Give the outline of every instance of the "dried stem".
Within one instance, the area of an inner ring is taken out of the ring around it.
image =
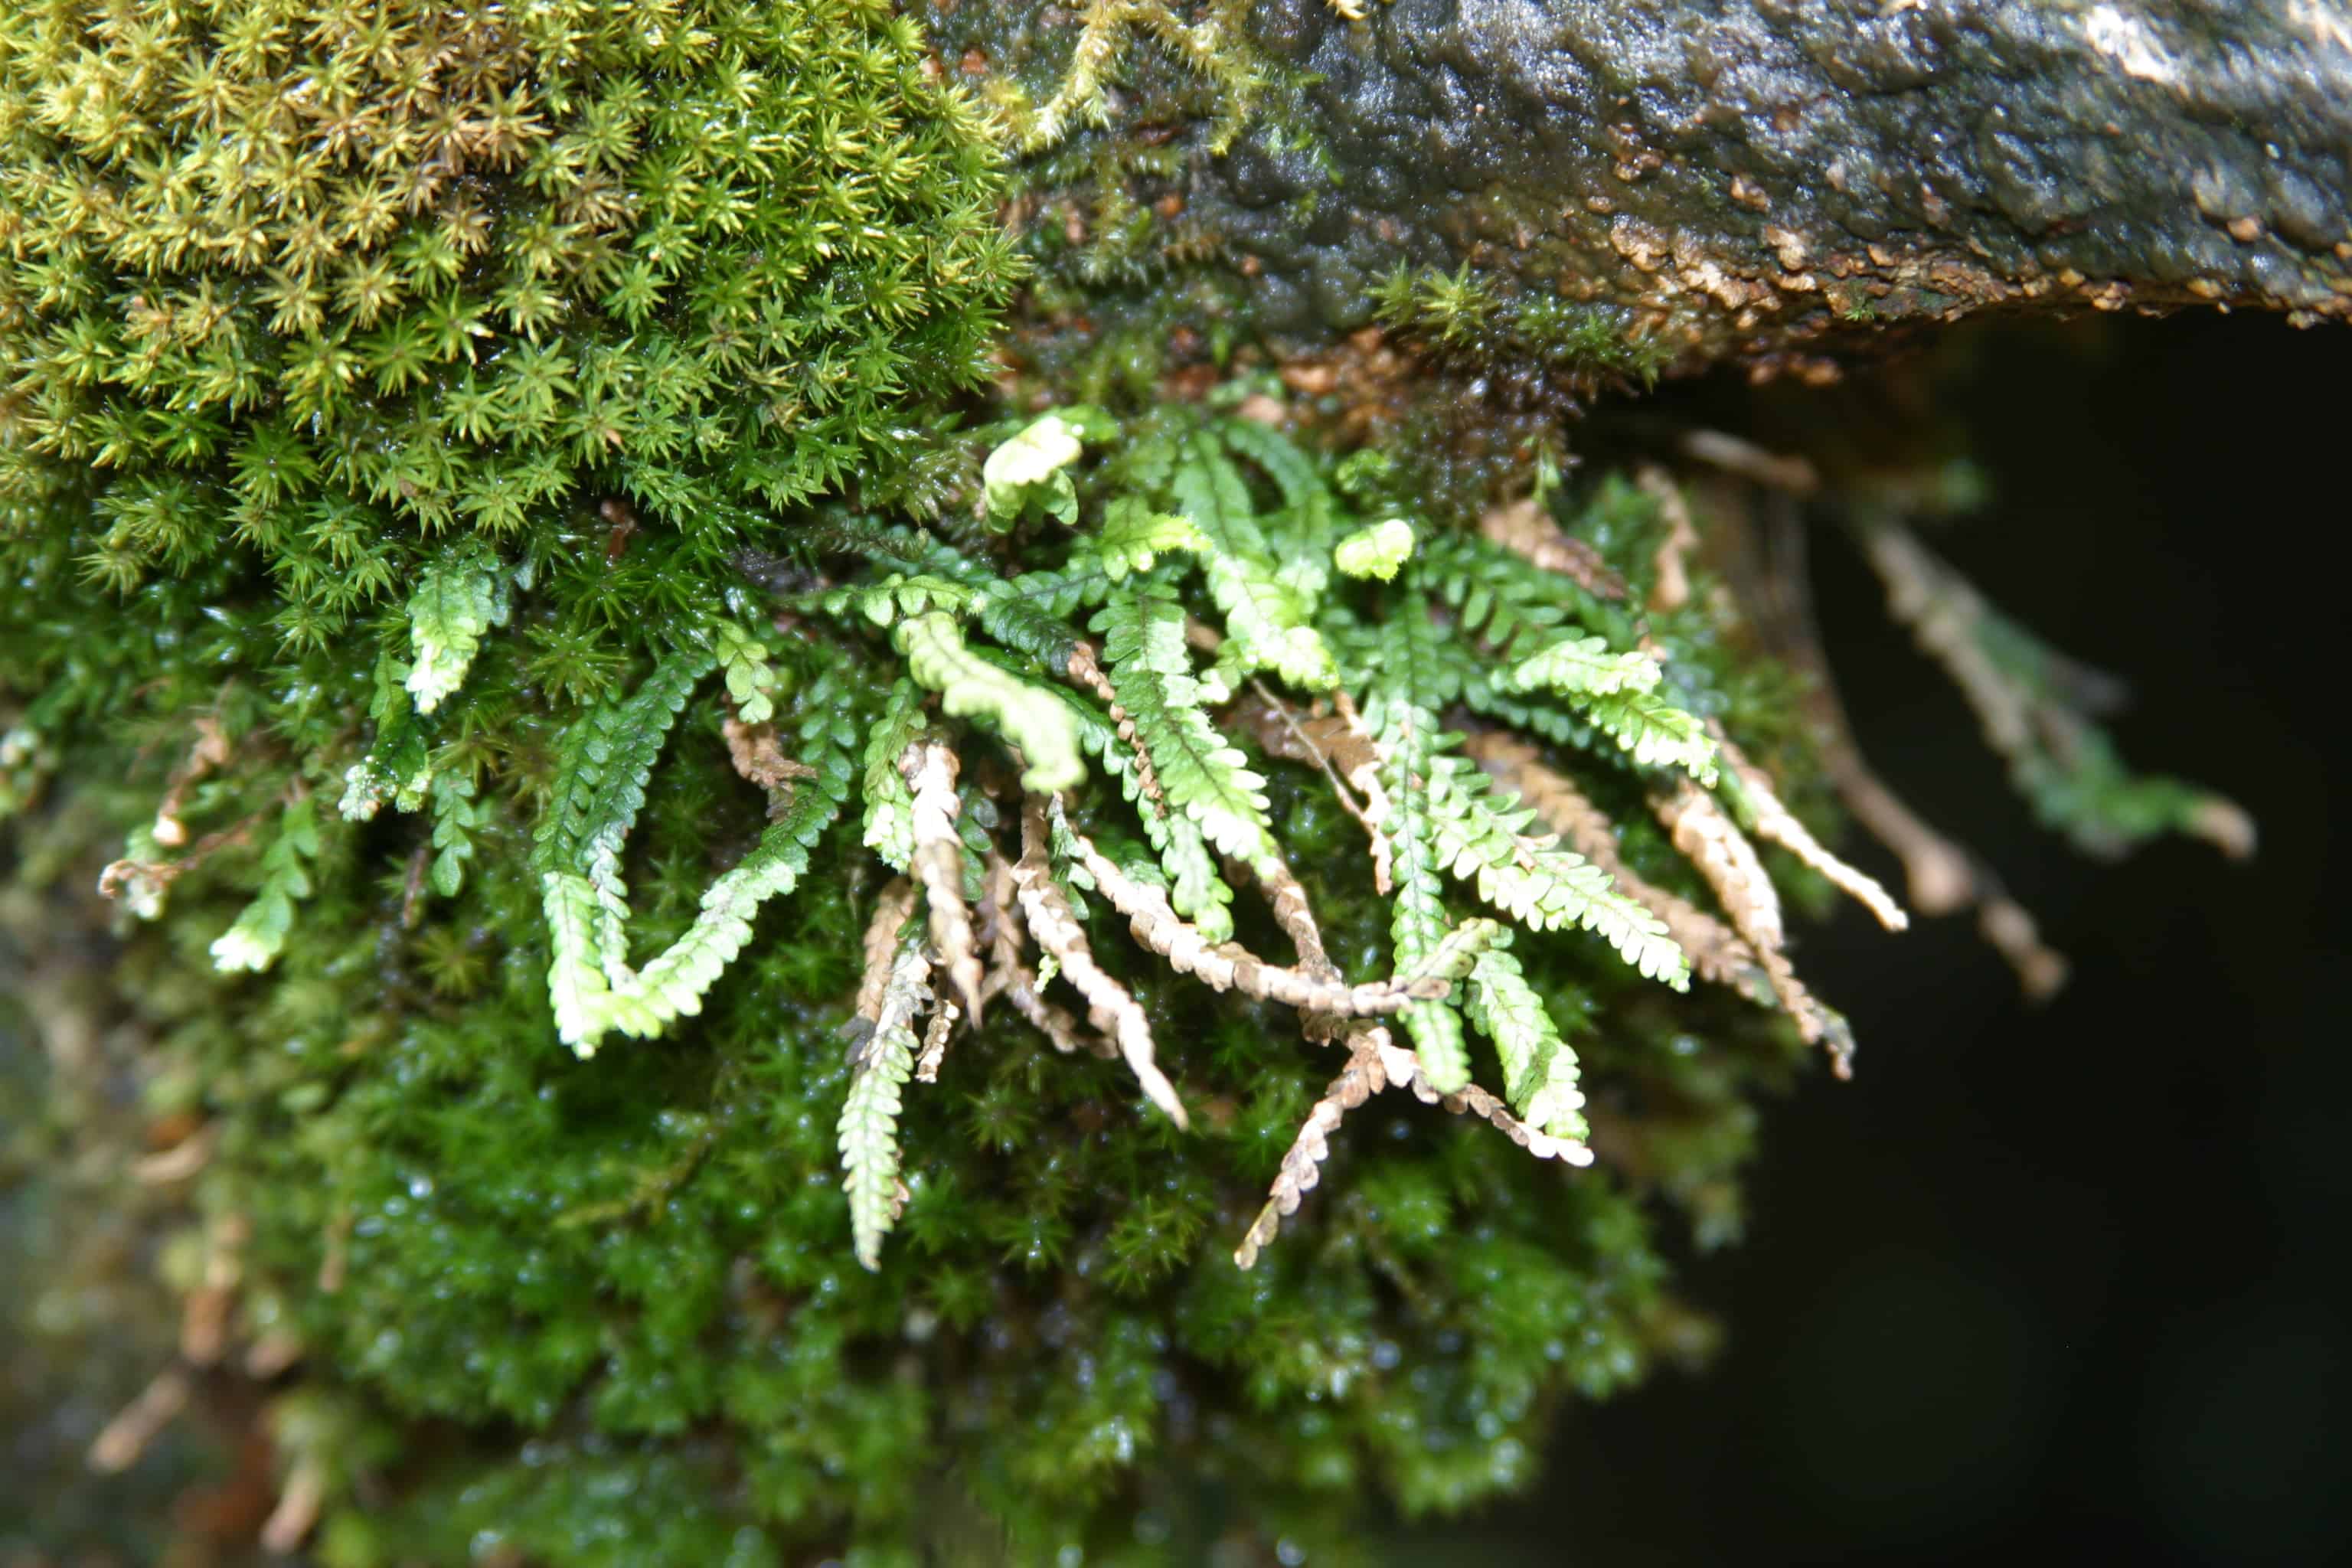
[[[1233,1256],[1238,1268],[1252,1268],[1264,1247],[1276,1238],[1282,1219],[1297,1212],[1304,1195],[1319,1182],[1319,1166],[1329,1154],[1328,1135],[1337,1130],[1345,1115],[1389,1085],[1381,1047],[1389,1043],[1386,1026],[1370,1025],[1352,1031],[1349,1037],[1349,1061],[1311,1109],[1289,1150],[1285,1153],[1269,1197]]]
[[[1043,950],[1055,956],[1066,976],[1087,1001],[1090,1022],[1118,1043],[1121,1054],[1149,1097],[1181,1128],[1190,1123],[1172,1085],[1156,1064],[1154,1045],[1145,1013],[1134,996],[1095,961],[1082,927],[1051,873],[1047,854],[1044,802],[1034,795],[1024,801],[1023,812],[1023,855],[1013,870],[1018,899],[1029,930]]]
[[[977,1026],[981,1021],[982,964],[977,952],[969,910],[962,896],[963,847],[954,824],[961,809],[955,787],[960,765],[955,751],[942,742],[925,738],[909,745],[898,764],[912,791],[913,852],[910,868],[926,892],[931,942],[952,987]]]
[[[1490,542],[1517,554],[1540,569],[1554,572],[1573,580],[1589,592],[1608,599],[1623,599],[1628,587],[1591,545],[1565,534],[1542,501],[1532,496],[1486,510],[1479,519],[1479,533]]]
[[[134,1465],[159,1433],[185,1408],[193,1387],[185,1371],[175,1366],[161,1371],[143,1390],[103,1427],[88,1450],[87,1462],[92,1469],[102,1474],[119,1474]]]
[[[1238,990],[1245,995],[1281,1003],[1307,1011],[1352,1016],[1393,1014],[1415,1001],[1441,998],[1452,989],[1445,973],[1459,954],[1443,946],[1417,975],[1355,985],[1266,963],[1234,943],[1212,944],[1197,928],[1177,915],[1160,890],[1135,881],[1074,828],[1079,861],[1107,900],[1129,919],[1131,933],[1142,946],[1166,959],[1180,973],[1194,974],[1215,991]]]
[[[1669,529],[1666,538],[1659,544],[1654,559],[1654,584],[1647,606],[1657,613],[1680,609],[1688,600],[1693,590],[1685,560],[1701,544],[1700,537],[1681,490],[1663,469],[1648,465],[1637,475],[1640,488],[1657,501]]]
[[[1711,796],[1690,781],[1682,780],[1671,794],[1653,798],[1654,810],[1675,846],[1706,879],[1738,931],[1756,952],[1775,994],[1808,1044],[1826,1042],[1832,1054],[1833,1069],[1840,1078],[1851,1077],[1852,1037],[1841,1020],[1816,999],[1796,976],[1785,952],[1785,930],[1779,899],[1750,843]]]
[[[1758,837],[1780,845],[1871,910],[1885,929],[1895,932],[1908,929],[1908,918],[1881,884],[1840,858],[1822,845],[1778,797],[1769,773],[1750,761],[1724,732],[1720,723],[1709,721],[1724,764],[1731,770],[1754,816]]]
[[[985,996],[1003,995],[1024,1019],[1043,1033],[1056,1050],[1066,1054],[1082,1050],[1104,1058],[1118,1056],[1118,1047],[1099,1035],[1084,1035],[1076,1019],[1063,1008],[1045,999],[1040,980],[1024,959],[1022,925],[1012,865],[992,850],[989,857],[985,900],[982,907],[982,932],[991,954],[991,969],[982,988]]]
[[[1081,642],[1073,648],[1065,665],[1070,680],[1090,692],[1105,704],[1118,736],[1127,745],[1135,766],[1139,795],[1154,813],[1164,813],[1164,795],[1150,756],[1129,711],[1120,704],[1115,686],[1100,668],[1096,651],[1089,643]]]

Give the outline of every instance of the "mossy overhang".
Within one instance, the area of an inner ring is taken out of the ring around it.
[[[1370,286],[1402,261],[1633,310],[1683,369],[1733,359],[1771,371],[1825,369],[1814,356],[1877,326],[2005,305],[2157,310],[2200,303],[2285,310],[2300,325],[2352,315],[2352,16],[2323,0],[2225,9],[2172,0],[2046,4],[1986,0],[1393,0],[1350,22],[1323,0],[1259,0],[1195,11],[1242,16],[1241,44],[1297,87],[1220,155],[1196,119],[1180,174],[1138,195],[1180,197],[1188,226],[1214,233],[1257,330],[1305,351],[1371,319]],[[1087,10],[1025,0],[931,0],[929,18],[944,58],[970,75],[1017,81],[1031,103],[1054,91]],[[1108,125],[1076,137],[1165,144],[1165,107],[1188,68],[1136,27],[1110,91]]]

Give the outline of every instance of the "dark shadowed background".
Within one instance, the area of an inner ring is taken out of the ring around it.
[[[2074,964],[2069,989],[2035,1009],[1960,919],[1885,938],[1855,910],[1805,933],[1800,969],[1853,1018],[1864,1047],[1853,1084],[1816,1074],[1768,1116],[1744,1246],[1685,1265],[1685,1288],[1727,1322],[1726,1352],[1705,1376],[1667,1375],[1612,1406],[1571,1411],[1544,1485],[1474,1531],[1420,1531],[1397,1563],[1979,1563],[2023,1552],[2143,1563],[2315,1563],[2352,1559],[2352,1324],[2341,1276],[2352,1194],[2352,1080],[2341,843],[2332,820],[2346,713],[2344,532],[2352,520],[2352,339],[2253,318],[2209,316],[1982,332],[1937,352],[1972,369],[1938,390],[1998,489],[1980,518],[1935,542],[2000,605],[2063,648],[2130,680],[2137,700],[2114,729],[2135,764],[2201,779],[2248,806],[2264,835],[2255,861],[2232,865],[2199,843],[2160,842],[2118,866],[2084,862],[2034,827],[1950,688],[1883,616],[1875,580],[1834,540],[1812,551],[1826,637],[1863,744],[1874,764],[1927,817],[1983,852]],[[1700,417],[1763,434],[1769,394],[1720,384],[1672,395]],[[1858,843],[1856,858],[1892,880],[1892,858]]]

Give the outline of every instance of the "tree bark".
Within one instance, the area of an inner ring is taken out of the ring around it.
[[[1393,0],[1351,23],[1321,0],[1184,9],[1149,0],[1102,0],[1083,15],[1027,0],[935,0],[933,25],[949,65],[984,84],[1018,80],[1032,109],[1061,85],[1088,21],[1120,45],[1097,125],[1070,130],[1038,161],[1034,211],[1081,230],[1102,216],[1102,159],[1148,145],[1162,155],[1121,162],[1127,196],[1212,257],[1160,275],[1223,271],[1255,329],[1305,350],[1372,320],[1371,287],[1402,262],[1608,308],[1662,347],[1677,369],[1740,359],[1763,373],[1827,371],[1819,355],[1864,329],[2002,306],[2162,310],[2195,303],[2284,310],[2300,325],[2352,315],[2352,17],[2339,0],[2217,5],[2188,0]],[[1227,151],[1215,153],[1200,55],[1186,62],[1159,15],[1210,51],[1243,51],[1276,76]]]

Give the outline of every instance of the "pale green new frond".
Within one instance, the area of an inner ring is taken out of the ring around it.
[[[1381,633],[1381,680],[1372,723],[1383,752],[1381,773],[1389,807],[1381,826],[1390,854],[1394,888],[1391,923],[1394,973],[1412,975],[1442,949],[1452,928],[1443,898],[1443,864],[1430,789],[1439,735],[1437,718],[1427,696],[1433,636],[1425,602],[1416,593],[1394,605]],[[1401,1015],[1430,1083],[1442,1092],[1455,1092],[1470,1081],[1462,1016],[1450,1000],[1417,1002]]]
[[[865,743],[863,781],[864,819],[863,844],[874,849],[897,871],[907,871],[914,847],[912,795],[898,764],[906,749],[921,731],[925,721],[923,688],[903,678],[895,683],[882,712],[870,728]]]
[[[601,1037],[610,990],[599,945],[600,907],[596,891],[585,877],[572,871],[551,869],[541,873],[541,910],[550,942],[549,988],[551,1006],[561,1039],[584,1053],[593,1052],[594,1040]]]
[[[1052,695],[971,653],[952,616],[933,611],[906,619],[894,631],[894,640],[914,679],[940,696],[942,710],[950,716],[985,719],[1009,742],[1022,749],[1026,765],[1022,780],[1024,788],[1049,793],[1075,787],[1086,776],[1078,739],[1066,709]]]
[[[423,803],[434,777],[424,738],[413,714],[404,705],[401,711],[379,728],[375,742],[360,761],[346,770],[344,791],[338,803],[338,814],[347,821],[371,821],[387,802],[403,813],[415,811]]]
[[[496,557],[479,545],[468,544],[445,550],[424,567],[407,606],[413,662],[404,684],[419,713],[429,713],[460,687],[487,629],[505,624],[510,608],[508,586]]]
[[[1047,413],[992,450],[983,463],[982,475],[986,508],[992,523],[1008,527],[1033,507],[1068,525],[1076,521],[1077,504],[1075,489],[1066,469],[1082,454],[1081,426],[1060,412]]]
[[[800,780],[790,804],[743,861],[713,883],[691,928],[640,973],[627,963],[629,911],[620,866],[625,839],[644,805],[646,780],[686,697],[718,661],[710,652],[687,649],[666,658],[626,700],[599,705],[573,725],[559,746],[557,776],[535,835],[534,861],[541,872],[542,907],[551,940],[550,995],[562,1037],[583,1057],[613,1028],[640,1037],[656,1033],[677,1016],[698,1010],[701,996],[748,940],[751,916],[765,900],[791,889],[806,868],[808,849],[845,801],[854,771],[845,751],[851,730],[835,713],[821,714],[822,727],[804,731],[804,758],[815,776]]]
[[[1415,534],[1411,525],[1401,519],[1391,518],[1356,531],[1340,540],[1333,550],[1334,563],[1344,575],[1391,582],[1415,548]]]
[[[1717,744],[1706,730],[1703,720],[1654,693],[1628,689],[1579,701],[1580,710],[1640,764],[1680,767],[1711,788],[1717,781]]]
[[[1161,554],[1179,551],[1204,553],[1215,548],[1198,524],[1186,515],[1156,511],[1136,498],[1121,496],[1108,502],[1100,529],[1073,556],[1074,565],[1097,564],[1109,583],[1117,584],[1135,574],[1151,570]]]
[[[835,750],[819,767],[818,778],[801,780],[785,815],[771,825],[753,851],[707,889],[693,925],[627,984],[614,988],[605,1005],[610,1026],[636,1038],[656,1036],[677,1016],[698,1014],[703,996],[749,941],[753,918],[765,901],[792,890],[807,869],[810,851],[846,796],[850,767],[845,754]]]
[[[1524,1120],[1549,1136],[1580,1144],[1591,1135],[1582,1110],[1585,1099],[1579,1087],[1579,1063],[1540,996],[1528,982],[1517,958],[1501,943],[1479,952],[1468,977],[1466,1008],[1471,1021],[1494,1043],[1504,1070],[1506,1098]]]
[[[307,795],[288,805],[277,835],[262,856],[263,885],[228,930],[210,945],[215,968],[223,972],[267,970],[283,949],[292,926],[295,903],[313,891],[307,866],[320,852],[320,830],[314,802]]]
[[[1473,885],[1483,898],[1533,930],[1545,931],[1578,926],[1601,936],[1639,973],[1685,991],[1689,982],[1685,958],[1655,915],[1618,891],[1605,872],[1557,843],[1556,836],[1527,833],[1535,815],[1514,796],[1496,799],[1492,781],[1464,758],[1439,753],[1431,758],[1429,803],[1438,861]]]
[[[1310,624],[1315,606],[1308,595],[1279,574],[1252,508],[1246,486],[1229,457],[1203,437],[1191,439],[1171,483],[1181,508],[1214,546],[1203,563],[1211,595],[1224,616],[1227,645],[1220,653],[1220,666],[1237,678],[1269,668],[1295,686],[1321,690],[1338,683],[1337,667],[1322,639]]]
[[[618,889],[616,859],[605,859],[609,833],[593,837],[587,870],[556,868],[542,874],[542,904],[551,937],[550,995],[562,1036],[583,1058],[593,1054],[602,1036],[615,1029],[637,1038],[657,1035],[678,1016],[698,1013],[703,996],[749,941],[753,916],[766,900],[792,890],[807,868],[810,849],[845,801],[854,770],[835,728],[828,726],[802,759],[814,773],[797,781],[791,801],[744,859],[712,883],[689,929],[640,972],[626,965],[626,905],[615,909],[610,895]]]
[[[1658,685],[1662,673],[1655,657],[1638,649],[1612,653],[1601,637],[1569,634],[1549,643],[1510,668],[1507,681],[1521,690],[1549,690],[1575,699],[1627,691],[1653,691]]]

